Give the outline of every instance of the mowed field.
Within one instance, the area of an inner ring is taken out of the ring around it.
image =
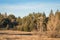
[[[60,40],[60,38],[49,38],[46,36],[39,37],[41,36],[39,35],[32,35],[35,33],[31,32],[24,32],[18,31],[6,30],[0,30],[0,40]]]

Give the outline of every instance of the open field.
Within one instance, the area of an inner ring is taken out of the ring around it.
[[[2,30],[0,32],[0,40],[60,40],[60,38],[49,38],[46,36],[39,37],[41,36],[39,35],[32,35],[33,32],[29,33],[31,32],[25,32],[15,31],[7,30],[9,31],[5,30],[6,31]],[[27,36],[27,34],[28,34],[28,35]]]

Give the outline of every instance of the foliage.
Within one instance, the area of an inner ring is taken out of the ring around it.
[[[35,12],[31,13],[28,15],[22,18],[21,17],[16,17],[13,14],[7,15],[7,12],[6,15],[4,15],[0,13],[0,30],[1,28],[7,28],[8,29],[12,28],[13,29],[15,28],[15,30],[20,30],[20,31],[33,31],[33,30],[38,30],[37,26],[38,26],[38,23],[40,23],[40,20],[38,21],[38,18],[40,18],[42,16],[43,17],[43,22],[42,23],[43,26],[41,26],[41,27],[43,27],[43,31],[49,31],[47,29],[51,30],[52,31],[51,29],[54,29],[54,22],[56,27],[55,29],[56,31],[60,31],[59,29],[60,29],[60,21],[59,20],[60,20],[60,12],[59,11],[55,12],[55,15],[54,15],[53,10],[51,10],[49,17],[46,17],[45,12],[41,13],[38,12],[38,13],[35,13]],[[59,24],[57,25],[57,23],[59,22]],[[49,28],[52,27],[52,28]],[[38,21],[38,22],[37,22]],[[39,26],[40,27],[40,26]]]

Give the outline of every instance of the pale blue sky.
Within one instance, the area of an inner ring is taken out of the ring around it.
[[[5,13],[3,12],[7,12],[7,14],[13,14],[18,17],[18,16],[23,17],[29,14],[29,13],[36,12],[45,12],[48,17],[48,13],[49,14],[51,9],[55,12],[58,8],[60,11],[60,0],[0,0],[0,12]]]

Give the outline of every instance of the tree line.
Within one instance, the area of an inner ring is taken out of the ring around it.
[[[40,30],[41,26],[43,29],[41,30],[46,31],[54,31],[52,30],[60,31],[60,12],[57,10],[54,14],[53,11],[52,9],[49,15],[50,16],[46,16],[45,12],[42,13],[38,12],[39,13],[32,12],[34,13],[29,13],[29,15],[22,17],[24,18],[19,17],[15,17],[13,14],[7,15],[7,13],[4,14],[0,13],[0,29],[2,30],[6,30],[4,29],[8,30],[12,30],[10,29],[14,30],[25,31],[36,31]],[[44,17],[43,18],[41,21],[40,17]]]

